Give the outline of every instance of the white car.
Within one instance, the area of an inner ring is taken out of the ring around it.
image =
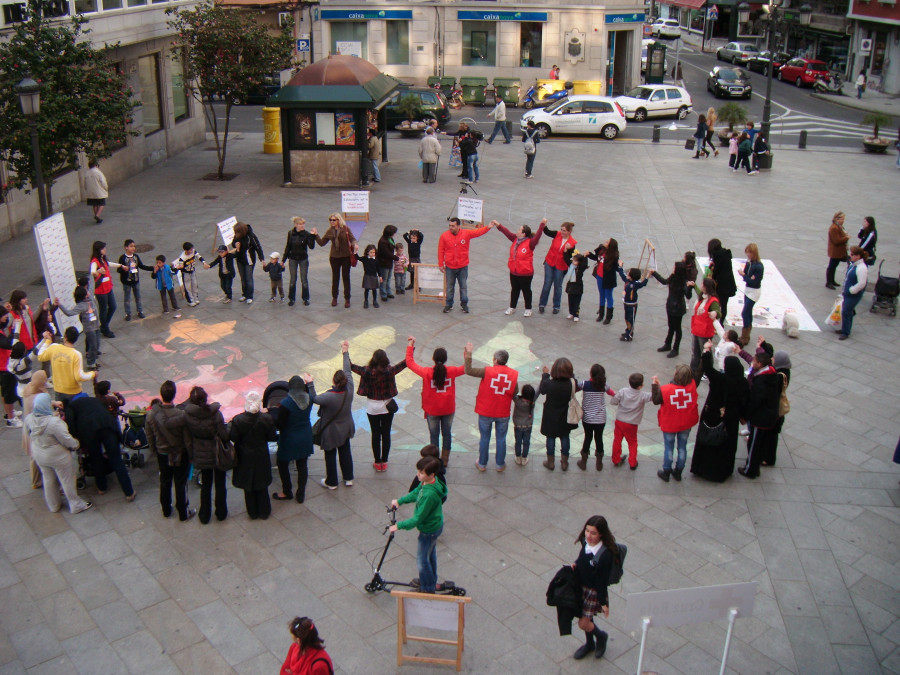
[[[679,119],[685,119],[692,108],[692,100],[690,94],[683,88],[670,85],[641,85],[631,90],[627,95],[616,97],[615,101],[621,106],[627,118],[638,122],[643,122],[649,117],[675,116]]]
[[[527,111],[522,117],[520,125],[523,132],[527,127],[527,122],[532,119],[541,138],[545,138],[551,134],[600,134],[604,139],[612,140],[625,129],[627,124],[624,112],[614,99],[608,97],[589,95],[576,95],[562,99],[544,109]]]
[[[679,22],[673,19],[664,19],[660,18],[653,22],[651,26],[651,31],[652,35],[663,38],[681,38],[681,28]]]

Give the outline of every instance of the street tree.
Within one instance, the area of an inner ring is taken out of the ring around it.
[[[125,142],[127,136],[138,134],[128,130],[135,104],[123,74],[118,73],[107,49],[95,49],[86,37],[88,20],[78,14],[67,21],[46,18],[51,4],[45,0],[29,0],[25,20],[13,26],[6,40],[0,41],[0,157],[7,163],[9,179],[3,190],[23,189],[30,193],[36,183],[29,121],[21,110],[15,88],[28,74],[40,85],[40,111],[35,120],[38,132],[40,161],[45,178],[47,203],[52,205],[51,192],[55,177],[78,166],[78,156],[81,152],[94,159],[106,157]]]
[[[235,102],[245,101],[250,94],[262,86],[267,76],[289,65],[292,52],[292,39],[289,25],[283,26],[279,34],[273,35],[249,13],[205,2],[193,9],[173,8],[166,11],[172,18],[168,23],[178,33],[173,48],[173,56],[183,62],[186,90],[201,103],[205,116],[214,136],[218,161],[217,178],[223,181],[231,109]],[[225,123],[221,137],[213,103],[216,98],[223,100],[225,107]]]

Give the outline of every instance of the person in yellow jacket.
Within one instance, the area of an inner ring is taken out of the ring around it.
[[[92,380],[96,375],[96,371],[84,372],[82,354],[73,346],[79,335],[75,327],[69,326],[64,333],[64,342],[60,344],[52,342],[52,334],[48,331],[43,334],[44,339],[39,346],[38,359],[42,362],[50,362],[56,400],[63,402],[82,392],[82,382]]]

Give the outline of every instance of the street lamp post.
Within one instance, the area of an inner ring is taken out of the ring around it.
[[[48,217],[49,213],[40,160],[40,150],[37,126],[37,116],[40,111],[40,85],[28,75],[14,87],[18,97],[22,111],[28,121],[31,135],[33,161],[34,165],[34,186],[38,192],[40,208],[42,220]]]

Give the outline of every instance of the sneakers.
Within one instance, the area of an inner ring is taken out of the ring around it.
[[[93,507],[93,503],[91,502],[85,502],[85,504],[84,508],[79,511],[75,513],[80,513],[89,510]]]
[[[513,314],[515,310],[511,307],[510,307],[506,310],[505,310],[504,314],[508,316]]]
[[[239,302],[245,302],[246,300],[247,299],[243,296],[242,295],[239,299]]]
[[[524,466],[528,464],[529,460],[530,459],[526,456],[525,456],[521,458],[521,463],[520,461],[521,466]]]
[[[187,304],[191,307],[199,306],[198,305],[200,304],[198,300],[193,300]]]
[[[137,317],[140,319],[144,319],[145,317],[145,315],[140,311],[137,313]]]
[[[533,313],[532,310],[528,309],[524,311],[523,316],[527,318],[527,317],[531,317]]]
[[[467,305],[462,305],[461,307],[461,311],[465,314],[467,314],[469,313],[469,309]]]
[[[543,306],[539,306],[539,312],[540,314],[544,314],[545,310],[545,307]]]
[[[574,322],[579,322],[580,320],[578,316],[574,316],[573,319]]]
[[[232,299],[230,298],[226,298],[222,301],[224,305],[225,304],[228,304],[232,302]]]
[[[750,172],[747,174],[750,175],[758,174],[759,172],[758,170],[754,170]]]
[[[23,425],[22,420],[14,416],[12,419],[6,418],[6,428],[21,428]]]
[[[568,319],[566,320],[572,320],[574,317],[574,315],[570,314],[568,314],[566,318]]]
[[[515,456],[514,460],[516,465],[521,465],[522,461],[522,457],[520,456]]]
[[[345,480],[344,483],[346,487],[352,487],[353,485],[353,480]]]
[[[195,517],[197,513],[196,509],[190,508],[187,511],[185,519],[180,522],[186,522],[190,520]]]
[[[131,316],[130,314],[126,314],[124,318],[124,319],[126,322],[131,321]]]
[[[276,297],[275,296],[271,296],[269,300],[270,303],[274,303],[276,299]]]
[[[253,303],[253,299],[251,298],[247,298],[246,300],[246,304],[249,305]]]
[[[475,468],[476,467],[478,471],[482,473],[486,471],[486,466],[484,466],[480,465],[476,460],[475,464]]]
[[[290,300],[289,299],[288,306],[294,306],[295,302],[295,300]]]
[[[552,311],[553,314],[559,314],[560,311],[559,308],[554,308]]]
[[[525,177],[527,179],[532,179],[534,177],[533,174],[526,174]]]
[[[443,311],[443,313],[447,313],[451,312],[452,308],[452,306],[444,306]]]
[[[338,486],[331,486],[326,483],[326,478],[321,478],[323,479],[320,479],[319,483],[322,487],[327,489],[330,490],[336,490]]]

